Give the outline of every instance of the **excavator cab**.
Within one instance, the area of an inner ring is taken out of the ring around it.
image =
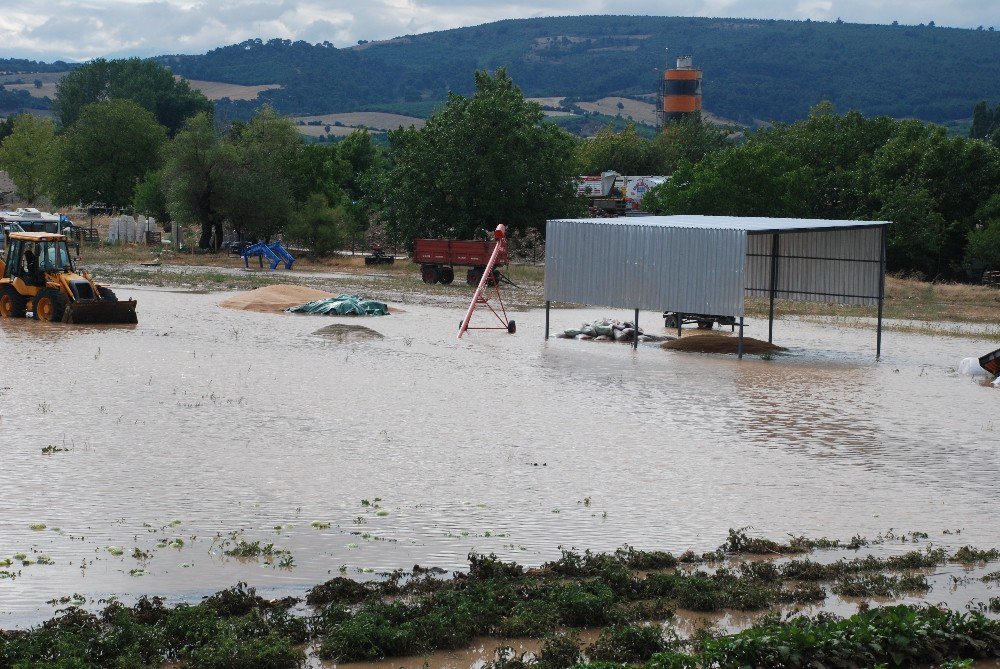
[[[0,261],[0,318],[25,317],[30,310],[36,320],[76,323],[137,323],[134,300],[120,301],[109,287],[95,283],[86,272],[77,273],[73,265],[66,237],[60,234],[37,232],[14,232],[9,234],[6,253]]]

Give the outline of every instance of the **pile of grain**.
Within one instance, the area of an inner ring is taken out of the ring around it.
[[[358,341],[374,339],[382,339],[385,337],[380,333],[365,326],[338,324],[334,324],[325,327],[313,332],[313,335],[323,336],[343,342]]]
[[[707,353],[721,353],[734,354],[738,353],[739,339],[734,336],[708,335],[694,335],[672,340],[662,343],[661,347],[668,350]],[[760,354],[788,350],[768,342],[744,336],[743,344],[745,354]]]
[[[310,301],[335,297],[335,294],[302,286],[289,284],[280,284],[264,287],[244,292],[220,302],[220,306],[238,310],[274,313],[279,313],[290,307],[300,305]]]

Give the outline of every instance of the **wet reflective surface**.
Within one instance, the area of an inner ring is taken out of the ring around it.
[[[874,361],[874,332],[787,321],[776,324],[775,341],[791,350],[770,360],[669,352],[647,343],[636,352],[621,344],[542,339],[544,311],[516,313],[517,335],[482,331],[454,339],[463,308],[404,305],[406,312],[362,321],[385,339],[339,338],[312,334],[340,318],[236,312],[216,306],[226,295],[123,289],[119,296],[139,298],[139,326],[70,326],[22,321],[0,321],[0,430],[0,560],[22,553],[33,563],[41,553],[54,563],[0,566],[0,628],[29,624],[52,615],[52,597],[157,594],[188,601],[245,579],[266,595],[296,594],[341,572],[367,579],[382,570],[422,565],[461,569],[470,550],[490,552],[531,565],[556,557],[560,545],[609,551],[626,543],[642,548],[710,550],[722,543],[728,528],[746,526],[779,540],[786,533],[836,537],[919,530],[943,545],[997,546],[1000,539],[1000,420],[995,418],[1000,392],[956,374],[958,360],[997,348],[991,341],[888,332],[881,362]],[[287,549],[295,560],[290,568],[224,555],[240,540]],[[631,314],[589,309],[552,311],[552,332],[603,316],[629,318]],[[663,320],[644,312],[640,324],[660,334]],[[766,338],[766,322],[753,321],[747,335]]]

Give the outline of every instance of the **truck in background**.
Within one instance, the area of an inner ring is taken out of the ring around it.
[[[644,196],[650,189],[667,181],[671,177],[650,175],[636,176],[624,176],[614,171],[607,171],[598,176],[580,176],[576,182],[578,196],[589,199],[588,208],[593,217],[613,217],[641,213],[641,202]]]

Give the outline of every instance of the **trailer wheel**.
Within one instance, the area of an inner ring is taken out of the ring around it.
[[[706,320],[698,320],[697,325],[698,329],[713,329],[714,321],[710,320]]]
[[[451,267],[445,267],[441,268],[439,282],[445,285],[449,285],[453,282],[454,278],[454,269]]]
[[[675,314],[669,314],[664,317],[664,327],[668,329],[676,329],[678,326],[678,316]]]
[[[516,331],[516,326],[515,321],[511,320],[509,320],[507,326],[507,330],[509,334],[514,334]]]
[[[483,273],[482,268],[472,267],[467,272],[466,280],[468,285],[473,287],[477,287],[482,277]]]
[[[424,265],[421,270],[422,281],[427,284],[433,284],[440,280],[440,274],[438,268],[432,265]]]

